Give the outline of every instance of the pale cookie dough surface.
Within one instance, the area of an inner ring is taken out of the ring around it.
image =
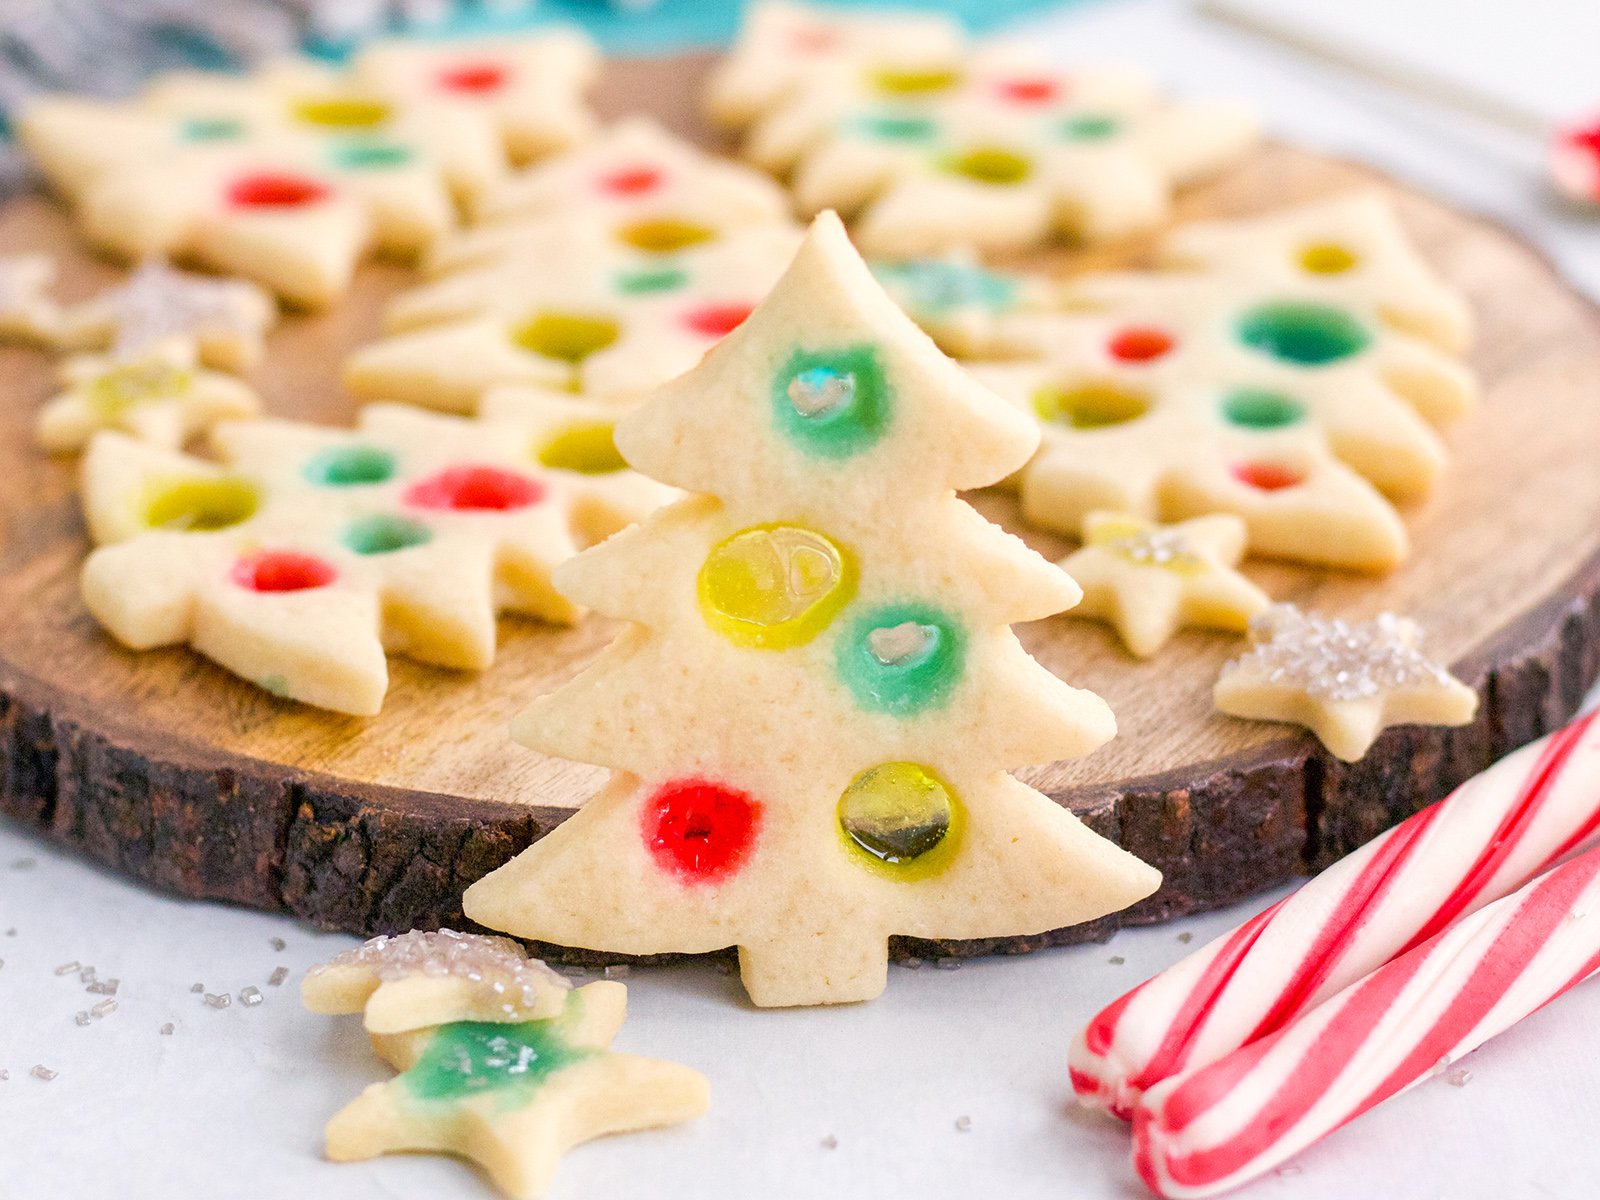
[[[891,69],[904,72],[933,72],[957,67],[969,47],[961,25],[943,15],[931,13],[870,11],[851,12],[778,0],[760,0],[747,7],[738,39],[718,63],[708,85],[704,108],[713,122],[729,128],[744,128],[789,99],[819,73],[841,70]]]
[[[1222,514],[1199,517],[1174,525],[1158,525],[1124,513],[1101,511],[1090,513],[1083,524],[1083,547],[1059,562],[1084,590],[1084,598],[1068,616],[1101,619],[1113,625],[1126,648],[1139,658],[1154,655],[1180,628],[1194,627],[1243,632],[1251,618],[1271,604],[1270,597],[1235,569],[1245,550],[1246,527],[1240,518]]]
[[[230,375],[197,366],[191,345],[171,338],[134,355],[79,356],[68,359],[61,370],[64,389],[45,403],[34,424],[37,443],[49,452],[78,452],[100,430],[114,430],[154,446],[176,449],[222,420],[248,418],[258,413],[261,402],[252,388]]]
[[[200,362],[215,369],[241,372],[260,362],[264,336],[277,320],[278,309],[270,293],[245,279],[220,279],[180,271],[155,258],[141,264],[127,279],[66,310],[62,321],[61,344],[79,350],[109,350],[119,356],[141,355],[175,339],[194,344]]]
[[[359,349],[345,363],[345,384],[358,398],[399,401],[454,411],[472,411],[485,390],[502,383],[521,383],[561,389],[603,401],[635,401],[654,387],[693,367],[710,347],[740,323],[779,277],[799,241],[800,231],[784,224],[733,230],[725,235],[649,253],[596,226],[569,227],[496,266],[451,274],[400,296],[388,312],[390,325],[407,330]]]
[[[28,254],[0,258],[0,343],[13,342],[48,347],[56,344],[61,332],[62,310],[51,294],[56,278],[56,264],[48,256]]]
[[[513,394],[498,401],[489,419],[473,422],[388,405],[368,408],[354,432],[275,421],[224,424],[212,435],[225,466],[141,445],[115,433],[97,436],[84,460],[84,507],[96,549],[83,567],[82,588],[89,611],[120,641],[135,650],[183,643],[274,694],[358,716],[378,712],[387,683],[385,650],[444,667],[481,670],[493,660],[496,612],[511,611],[567,624],[579,611],[550,587],[549,574],[559,562],[650,511],[667,491],[623,469],[610,446],[610,419],[579,401]]]
[[[374,938],[311,969],[301,983],[302,1002],[311,1011],[332,1015],[362,1013],[366,1030],[373,1034],[390,1034],[459,1021],[490,1022],[520,1022],[558,1017],[564,1012],[572,984],[510,939],[443,930],[410,932]]]
[[[1419,650],[1421,631],[1414,622],[1385,613],[1363,623],[1324,619],[1281,603],[1254,617],[1250,627],[1251,651],[1225,666],[1214,688],[1214,701],[1221,712],[1243,718],[1288,722],[1309,727],[1333,756],[1345,761],[1359,761],[1386,727],[1402,724],[1458,726],[1470,723],[1477,709],[1477,694]]]
[[[478,1164],[497,1187],[517,1200],[543,1195],[562,1156],[574,1146],[602,1136],[675,1124],[702,1115],[709,1105],[709,1086],[702,1074],[677,1064],[616,1053],[608,1049],[626,1017],[626,989],[621,983],[599,982],[568,992],[560,1016],[522,1023],[459,1022],[372,1037],[374,1051],[401,1074],[387,1083],[373,1084],[327,1122],[326,1153],[334,1161],[357,1161],[396,1151],[458,1154]]]
[[[439,41],[410,38],[373,42],[359,51],[351,65],[354,79],[382,93],[404,96],[424,106],[438,101],[468,105],[490,118],[513,162],[524,163],[577,146],[593,135],[597,123],[584,97],[600,69],[599,50],[580,30],[564,28],[520,36]]]
[[[1149,230],[1167,217],[1174,188],[1209,175],[1244,155],[1259,139],[1255,118],[1233,104],[1165,102],[1141,77],[1110,69],[1064,74],[1021,47],[1000,44],[983,47],[958,66],[938,71],[840,69],[818,75],[791,100],[753,127],[742,150],[759,167],[792,177],[797,206],[806,214],[833,207],[852,219],[856,243],[869,255],[891,258],[921,257],[965,249],[985,252],[1029,248],[1061,235],[1097,242]]]
[[[873,274],[891,297],[947,353],[959,359],[1004,358],[1030,350],[1030,339],[1013,337],[1010,318],[1019,314],[1050,311],[1059,307],[1056,284],[1046,276],[988,269],[979,264],[970,253],[956,253],[944,257],[872,262]]]
[[[888,936],[981,937],[1060,927],[1124,906],[1155,888],[1159,875],[1005,772],[1013,766],[1087,754],[1115,728],[1105,703],[1056,679],[1025,653],[1007,625],[1069,608],[1080,593],[1068,577],[955,498],[954,489],[991,484],[1024,462],[1038,439],[1033,427],[944,357],[877,286],[834,217],[820,218],[783,279],[740,329],[619,425],[618,447],[640,470],[696,493],[564,568],[558,585],[577,602],[635,622],[585,673],[517,718],[513,735],[546,753],[612,767],[619,773],[570,820],[465,893],[471,919],[520,936],[630,954],[739,947],[743,982],[759,1006],[867,1000],[885,987]]]

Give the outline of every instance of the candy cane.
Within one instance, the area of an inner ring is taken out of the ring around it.
[[[1430,1075],[1440,1065],[1471,1051],[1600,970],[1600,851],[1597,847],[1553,869],[1518,891],[1477,910],[1271,1034],[1204,1067],[1157,1083],[1145,1093],[1134,1112],[1134,1165],[1153,1190],[1170,1200],[1213,1196],[1251,1181],[1323,1136]]]
[[[1170,1076],[1204,1066],[1275,1031],[1308,1009],[1491,901],[1499,900],[1600,833],[1600,714],[1593,713],[1504,759],[1449,795],[1332,866],[1292,895],[1116,1001],[1093,1019],[1076,1040],[1070,1056],[1072,1084],[1082,1100],[1127,1118],[1142,1092]]]

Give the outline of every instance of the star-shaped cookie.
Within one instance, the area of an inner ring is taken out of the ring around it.
[[[213,368],[236,372],[247,370],[260,360],[264,335],[277,319],[277,307],[268,291],[244,279],[221,279],[177,270],[156,258],[142,263],[128,279],[67,310],[63,319],[62,344],[78,350],[110,350],[121,358],[142,355],[173,339],[194,343],[200,362]]]
[[[1465,725],[1473,719],[1479,702],[1476,693],[1418,650],[1420,630],[1415,622],[1386,613],[1361,623],[1321,618],[1286,604],[1275,604],[1252,619],[1249,633],[1253,649],[1224,667],[1213,691],[1218,710],[1237,717],[1294,723],[1308,727],[1334,756],[1349,763],[1361,759],[1385,727],[1398,724]]]
[[[115,430],[154,446],[173,449],[222,420],[252,417],[259,411],[259,399],[251,388],[233,376],[196,366],[191,345],[170,340],[132,356],[80,356],[67,360],[61,374],[66,387],[42,407],[34,424],[38,444],[49,452],[78,452],[100,430]]]
[[[389,1082],[372,1085],[327,1122],[326,1152],[335,1161],[362,1160],[393,1151],[454,1153],[478,1163],[501,1190],[519,1200],[543,1194],[562,1154],[576,1145],[604,1135],[675,1124],[703,1114],[709,1104],[709,1084],[698,1072],[674,1063],[614,1053],[609,1048],[626,1015],[626,988],[620,983],[601,981],[570,991],[561,1017],[521,1023],[458,1022],[372,1037],[374,1050],[401,1073]]]
[[[59,337],[62,317],[61,310],[50,294],[56,275],[56,264],[47,256],[30,254],[0,258],[0,342],[19,342],[32,345],[52,346]]]
[[[1268,596],[1235,569],[1246,547],[1246,526],[1239,518],[1224,514],[1204,516],[1173,525],[1159,525],[1128,513],[1100,511],[1090,513],[1084,523],[1082,547],[1059,563],[1083,589],[1083,601],[1067,615],[1105,620],[1112,624],[1130,652],[1140,657],[1153,656],[1182,626],[1244,631],[1252,617],[1272,603]]]

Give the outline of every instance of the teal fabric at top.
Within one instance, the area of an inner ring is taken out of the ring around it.
[[[527,5],[465,0],[445,21],[400,28],[404,32],[434,37],[465,36],[522,30],[553,22],[575,23],[589,32],[606,52],[638,55],[662,53],[688,47],[726,44],[737,30],[743,0],[665,0],[635,8],[605,0],[549,0]],[[899,0],[821,0],[827,7],[867,7],[910,8],[951,13],[974,32],[987,32],[1038,10],[1081,5],[1089,0],[925,0],[921,3]],[[326,57],[339,57],[349,46],[324,44],[307,47]]]

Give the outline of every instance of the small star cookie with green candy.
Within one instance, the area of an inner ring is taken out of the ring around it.
[[[439,101],[469,105],[483,113],[498,131],[511,161],[523,164],[582,144],[592,137],[597,123],[583,96],[598,74],[601,56],[591,40],[576,28],[557,28],[522,35],[480,39],[429,40],[420,38],[386,39],[369,43],[356,53],[351,65],[352,78],[382,94],[403,96],[422,106]]]
[[[1131,653],[1143,658],[1153,655],[1182,627],[1201,627],[1243,632],[1254,615],[1271,605],[1270,597],[1235,569],[1245,549],[1246,527],[1238,517],[1222,514],[1199,517],[1174,525],[1158,525],[1127,513],[1096,511],[1084,520],[1083,546],[1058,564],[1083,588],[1083,601],[1067,615],[1109,621]]]
[[[1249,151],[1259,136],[1255,118],[1232,104],[1164,102],[1144,80],[1118,72],[1092,70],[1066,76],[1033,55],[1002,44],[977,53],[958,70],[819,77],[791,103],[777,109],[753,129],[742,152],[763,169],[792,176],[796,202],[803,214],[834,208],[853,220],[853,238],[867,255],[883,258],[925,257],[963,248],[983,252],[1025,249],[1062,235],[1096,242],[1143,232],[1167,219],[1174,189],[1215,172]]]
[[[1274,605],[1252,619],[1249,634],[1253,649],[1224,667],[1214,689],[1214,703],[1222,713],[1250,719],[1287,722],[1307,726],[1336,758],[1349,762],[1360,760],[1385,728],[1401,724],[1460,726],[1470,723],[1477,711],[1478,694],[1419,651],[1420,629],[1415,622],[1385,612],[1363,623],[1321,618],[1286,604]]]
[[[562,1016],[572,984],[511,939],[445,930],[378,936],[311,969],[302,982],[302,1003],[312,1012],[333,1015],[361,1013],[369,1034],[388,1034],[453,1022],[521,1022]]]
[[[35,434],[39,445],[49,452],[78,452],[100,430],[116,430],[156,447],[177,448],[220,421],[253,417],[260,409],[255,391],[234,376],[196,367],[192,346],[170,341],[133,356],[81,356],[68,359],[61,372],[66,388],[47,402],[36,417]]]
[[[43,346],[54,345],[59,335],[62,317],[61,310],[50,294],[56,278],[56,264],[48,256],[29,254],[0,258],[0,343],[13,342]]]
[[[390,311],[391,323],[425,325],[362,347],[347,360],[343,381],[360,398],[399,401],[453,411],[471,411],[483,391],[499,383],[524,383],[579,393],[596,400],[629,401],[693,366],[713,344],[738,325],[780,276],[800,239],[799,229],[773,225],[734,230],[721,239],[675,252],[648,253],[618,242],[598,227],[547,242],[537,256],[442,278],[401,297]]]
[[[1279,284],[1296,288],[1312,282],[1324,302],[1361,305],[1377,296],[1386,324],[1459,356],[1471,338],[1472,314],[1464,296],[1446,284],[1413,244],[1392,205],[1377,191],[1363,190],[1252,218],[1191,222],[1165,236],[1157,253],[1162,266],[1249,277],[1259,285]]]
[[[1017,314],[1046,311],[1056,308],[1056,287],[1046,276],[988,269],[978,264],[971,254],[954,254],[943,257],[871,263],[873,274],[893,300],[932,337],[942,350],[959,359],[1003,358],[1028,349],[1030,342],[1009,337],[1010,319]]]
[[[371,1037],[376,1053],[399,1072],[396,1079],[373,1085],[329,1120],[325,1132],[327,1157],[338,1162],[358,1161],[397,1151],[457,1154],[478,1164],[498,1187],[517,1200],[542,1196],[561,1157],[576,1145],[606,1135],[676,1124],[704,1114],[709,1104],[709,1085],[702,1074],[678,1064],[612,1052],[610,1046],[626,1016],[626,987],[619,982],[602,981],[569,991],[560,1017],[522,1022],[452,1022]]]
[[[371,406],[353,432],[272,420],[222,424],[211,435],[224,466],[103,433],[94,439],[85,460],[83,501],[95,549],[82,569],[82,592],[89,611],[118,640],[133,650],[187,644],[225,668],[284,697],[340,712],[369,716],[380,709],[388,678],[385,650],[451,669],[483,669],[494,659],[497,612],[511,611],[569,624],[579,611],[549,585],[556,564],[642,516],[670,493],[594,453],[609,418],[595,407],[568,399],[506,395],[481,422],[446,417],[400,406]]]
[[[262,355],[264,335],[277,320],[277,306],[268,292],[245,279],[221,279],[177,270],[156,258],[144,262],[125,280],[68,309],[63,317],[61,344],[81,350],[108,350],[121,357],[142,355],[174,339],[193,344],[202,365],[238,373],[255,365]]]
[[[572,226],[601,226],[637,249],[665,252],[707,242],[727,231],[752,225],[785,224],[791,220],[788,196],[772,179],[748,166],[721,158],[669,134],[650,119],[635,117],[620,121],[586,144],[529,168],[493,191],[479,207],[480,223],[443,239],[428,255],[428,268],[434,273],[491,262],[548,238],[550,229]]]
[[[714,69],[705,92],[705,111],[715,124],[740,130],[785,103],[817,74],[844,69],[863,72],[932,73],[957,68],[968,51],[968,41],[958,22],[942,14],[910,12],[846,12],[836,8],[793,3],[788,0],[762,0],[746,8],[738,37]]]

